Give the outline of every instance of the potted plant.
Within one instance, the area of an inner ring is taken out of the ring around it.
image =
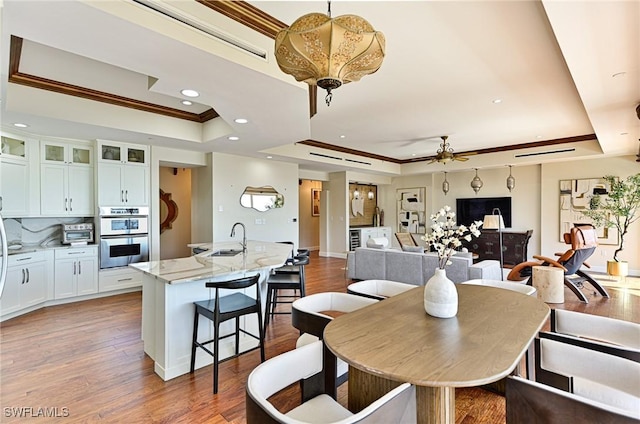
[[[624,239],[631,225],[640,218],[640,172],[623,180],[615,176],[609,175],[602,178],[610,185],[610,189],[606,196],[594,195],[590,202],[590,209],[582,212],[584,216],[591,218],[596,227],[615,228],[619,235],[619,244],[613,255],[613,260],[607,262],[607,273],[611,275],[623,276],[628,274],[628,262],[618,259],[618,255],[624,248]]]

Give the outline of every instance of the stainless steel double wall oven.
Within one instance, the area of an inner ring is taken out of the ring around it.
[[[100,223],[99,227],[100,243],[100,269],[104,269],[127,266],[128,264],[148,261],[149,255],[149,238],[148,231],[149,207],[100,207]]]

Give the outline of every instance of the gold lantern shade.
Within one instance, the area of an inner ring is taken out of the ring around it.
[[[333,18],[323,13],[310,13],[299,18],[288,28],[281,30],[275,37],[275,56],[280,69],[284,72],[293,76],[296,80],[319,86],[327,91],[326,101],[328,106],[331,100],[331,91],[347,83],[360,80],[363,76],[376,72],[381,66],[385,53],[385,39],[382,33],[374,30],[370,23],[357,15],[344,15]]]

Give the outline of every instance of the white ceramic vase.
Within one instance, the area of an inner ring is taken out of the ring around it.
[[[425,310],[429,315],[440,318],[449,318],[453,317],[457,314],[458,306],[458,295],[455,285],[451,280],[447,278],[445,270],[437,268],[434,275],[427,281],[424,291],[424,304]]]

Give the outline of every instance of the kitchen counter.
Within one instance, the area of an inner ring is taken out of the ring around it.
[[[189,372],[192,341],[194,310],[193,302],[213,298],[215,290],[204,287],[207,281],[221,281],[253,275],[260,273],[260,296],[264,312],[266,296],[266,279],[272,269],[283,265],[290,254],[291,247],[285,244],[249,240],[247,244],[247,251],[233,256],[211,256],[217,251],[230,249],[241,250],[242,246],[237,241],[233,242],[205,243],[207,250],[192,257],[137,263],[128,266],[143,273],[142,306],[142,335],[145,353],[155,361],[154,370],[165,381]],[[231,356],[235,353],[233,338],[220,340],[220,359]],[[241,319],[241,327],[257,335],[257,315],[250,315]],[[196,369],[211,364],[212,357],[198,349],[196,360]],[[211,339],[213,330],[211,325],[199,325],[199,340]],[[240,350],[247,350],[258,343],[255,339],[243,335],[240,339]],[[221,333],[226,335],[235,324],[233,320],[222,324]],[[244,293],[255,297],[255,288],[250,288]]]
[[[226,242],[201,244],[197,247],[206,248],[206,251],[190,257],[138,263],[128,265],[153,277],[162,282],[170,284],[186,283],[206,279],[210,281],[219,278],[228,279],[230,275],[237,273],[242,274],[247,272],[264,270],[282,266],[291,252],[290,246],[277,243],[254,241],[247,241],[247,252],[238,254],[234,256],[211,256],[212,252],[228,249],[241,250],[241,244],[237,242]]]

